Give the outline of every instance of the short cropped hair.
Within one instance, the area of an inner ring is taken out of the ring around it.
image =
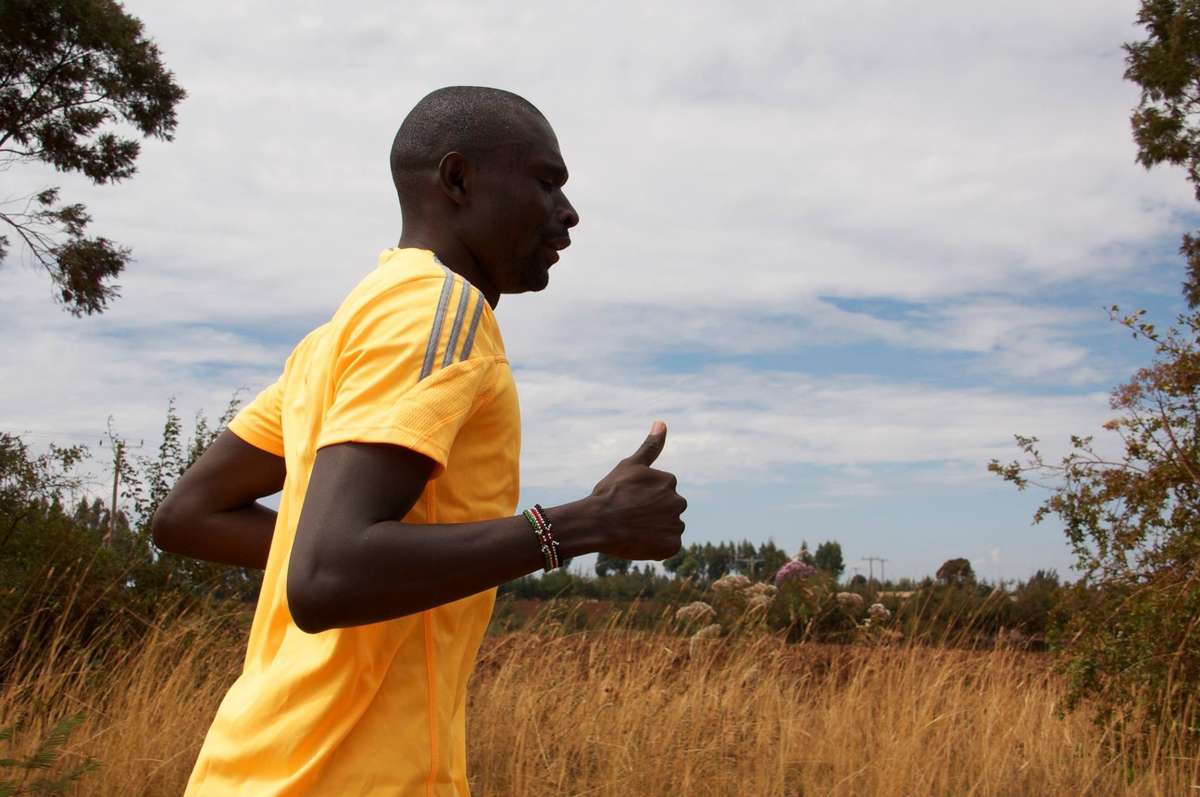
[[[394,184],[403,203],[412,177],[436,168],[447,151],[458,151],[471,158],[479,157],[498,142],[509,140],[531,113],[544,119],[543,115],[532,103],[512,92],[494,88],[471,86],[453,86],[435,90],[420,100],[403,121],[394,139],[390,155],[390,166]]]

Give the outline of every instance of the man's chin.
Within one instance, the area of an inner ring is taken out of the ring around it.
[[[543,290],[548,286],[549,280],[549,265],[535,264],[531,264],[524,274],[524,281],[523,292],[535,292]]]
[[[528,283],[527,291],[532,292],[536,292],[541,291],[547,288],[549,283],[549,274],[547,269],[539,274],[532,276]]]

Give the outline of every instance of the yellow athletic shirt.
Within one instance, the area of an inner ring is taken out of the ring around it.
[[[352,291],[330,321],[308,334],[289,356],[281,376],[237,415],[228,428],[247,443],[285,458],[287,474],[242,672],[222,701],[201,749],[186,791],[187,796],[382,795],[457,797],[468,795],[465,729],[466,685],[494,605],[494,589],[416,614],[380,623],[308,634],[295,626],[285,593],[289,557],[317,449],[348,441],[392,444],[418,451],[436,462],[435,473],[404,523],[458,523],[513,515],[517,504],[520,419],[516,390],[495,316],[481,293],[423,249],[392,249],[381,254],[378,267]]]

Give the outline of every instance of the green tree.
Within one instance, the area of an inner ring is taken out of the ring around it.
[[[78,495],[85,483],[77,468],[88,453],[82,447],[60,448],[53,446],[45,453],[35,453],[19,436],[0,434],[0,671],[0,681],[19,650],[35,656],[43,650],[57,628],[86,637],[95,625],[82,619],[85,604],[92,607],[97,618],[108,613],[114,594],[121,592],[120,564],[114,555],[102,546],[102,539],[87,517],[81,525],[73,520],[78,511]],[[67,512],[66,506],[75,506],[75,512]]]
[[[151,597],[167,589],[180,589],[197,596],[210,595],[220,598],[247,601],[255,599],[261,586],[262,571],[218,564],[160,552],[154,544],[150,524],[155,511],[185,471],[198,459],[237,412],[240,402],[235,394],[214,426],[202,411],[196,414],[191,434],[187,436],[173,398],[169,401],[159,449],[155,455],[138,458],[135,472],[127,478],[123,495],[131,507],[133,558],[142,564],[132,575],[132,581],[143,594]]]
[[[723,542],[716,545],[706,544],[704,548],[705,564],[705,575],[709,581],[714,581],[729,573],[733,565],[734,555],[734,546],[730,543]]]
[[[1131,117],[1134,139],[1138,148],[1137,161],[1148,169],[1162,163],[1183,166],[1199,200],[1200,194],[1200,129],[1196,122],[1200,109],[1200,2],[1196,0],[1142,0],[1137,22],[1146,28],[1147,36],[1144,40],[1125,44],[1127,70],[1124,76],[1141,87],[1140,101]],[[1184,293],[1191,308],[1200,307],[1200,236],[1188,234],[1183,237],[1181,252],[1186,262]]]
[[[1061,520],[1083,578],[1066,592],[1065,627],[1061,634],[1060,664],[1069,677],[1069,706],[1088,701],[1104,717],[1146,711],[1150,721],[1176,722],[1195,709],[1195,695],[1200,694],[1200,513],[1200,236],[1187,234],[1180,249],[1186,264],[1183,293],[1188,308],[1169,329],[1160,332],[1140,311],[1124,314],[1114,305],[1112,317],[1153,348],[1153,361],[1112,392],[1109,403],[1115,415],[1104,427],[1116,435],[1117,454],[1097,445],[1091,435],[1072,436],[1070,450],[1056,461],[1043,458],[1036,437],[1017,436],[1021,457],[1005,465],[993,460],[989,468],[1021,490],[1032,484],[1048,489],[1049,495],[1035,513],[1035,522],[1056,514]],[[1139,162],[1148,169],[1163,163],[1181,166],[1200,201],[1200,0],[1142,0],[1137,20],[1145,29],[1145,39],[1125,45],[1127,77],[1141,88],[1140,99],[1130,118]]]
[[[63,172],[78,171],[97,184],[113,183],[133,176],[141,143],[116,131],[122,127],[134,129],[142,136],[170,140],[176,125],[175,105],[186,95],[162,64],[157,46],[143,35],[143,24],[114,0],[3,0],[0,4],[0,168],[7,169],[16,163],[43,162]],[[102,312],[119,293],[113,282],[130,260],[131,251],[106,238],[86,235],[91,218],[83,204],[62,204],[57,187],[47,187],[33,195],[0,204],[0,219],[49,274],[65,309],[77,316]],[[0,262],[5,258],[12,240],[0,234]]]
[[[609,576],[610,574],[625,575],[629,572],[630,567],[632,563],[628,560],[608,555],[604,553],[598,553],[597,560],[595,566],[596,575],[601,578]]]
[[[818,546],[813,558],[815,566],[831,575],[836,581],[844,571],[845,567],[841,546],[837,541],[826,541]]]
[[[1014,619],[1022,632],[1035,637],[1037,641],[1045,640],[1047,634],[1057,631],[1065,616],[1063,612],[1064,604],[1060,579],[1055,571],[1038,570],[1030,579],[1017,585],[1012,594],[1012,604]]]
[[[937,579],[947,586],[967,586],[975,583],[975,575],[969,560],[962,558],[956,558],[945,561],[939,568],[936,574]]]
[[[758,557],[762,564],[762,569],[759,574],[762,580],[772,581],[776,573],[789,559],[786,551],[778,547],[771,539],[760,545],[758,551]]]
[[[665,570],[673,575],[678,575],[681,567],[689,555],[690,550],[690,546],[682,546],[675,554],[662,562]]]
[[[71,493],[80,489],[82,482],[75,468],[88,455],[84,447],[74,446],[64,448],[52,445],[47,453],[35,455],[21,437],[8,433],[0,433],[0,561],[7,557],[11,545],[15,545],[23,524],[40,510],[54,504],[59,504]]]

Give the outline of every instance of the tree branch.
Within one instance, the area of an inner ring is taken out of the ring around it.
[[[52,267],[43,253],[52,245],[48,236],[33,229],[28,225],[24,225],[15,221],[7,214],[0,213],[0,219],[10,225],[22,239],[38,261],[40,265],[53,275]]]
[[[1163,422],[1163,427],[1172,445],[1172,449],[1180,463],[1187,472],[1194,482],[1200,484],[1200,476],[1184,455],[1172,430],[1171,425],[1164,408],[1161,396],[1156,396],[1156,401],[1158,405],[1160,416]]]
[[[37,97],[59,71],[74,59],[76,53],[73,46],[68,46],[59,62],[48,70],[37,84],[18,112],[13,115],[13,129],[6,133],[0,139],[0,146],[4,145],[11,137],[15,131],[23,126],[26,120],[25,116]]]

